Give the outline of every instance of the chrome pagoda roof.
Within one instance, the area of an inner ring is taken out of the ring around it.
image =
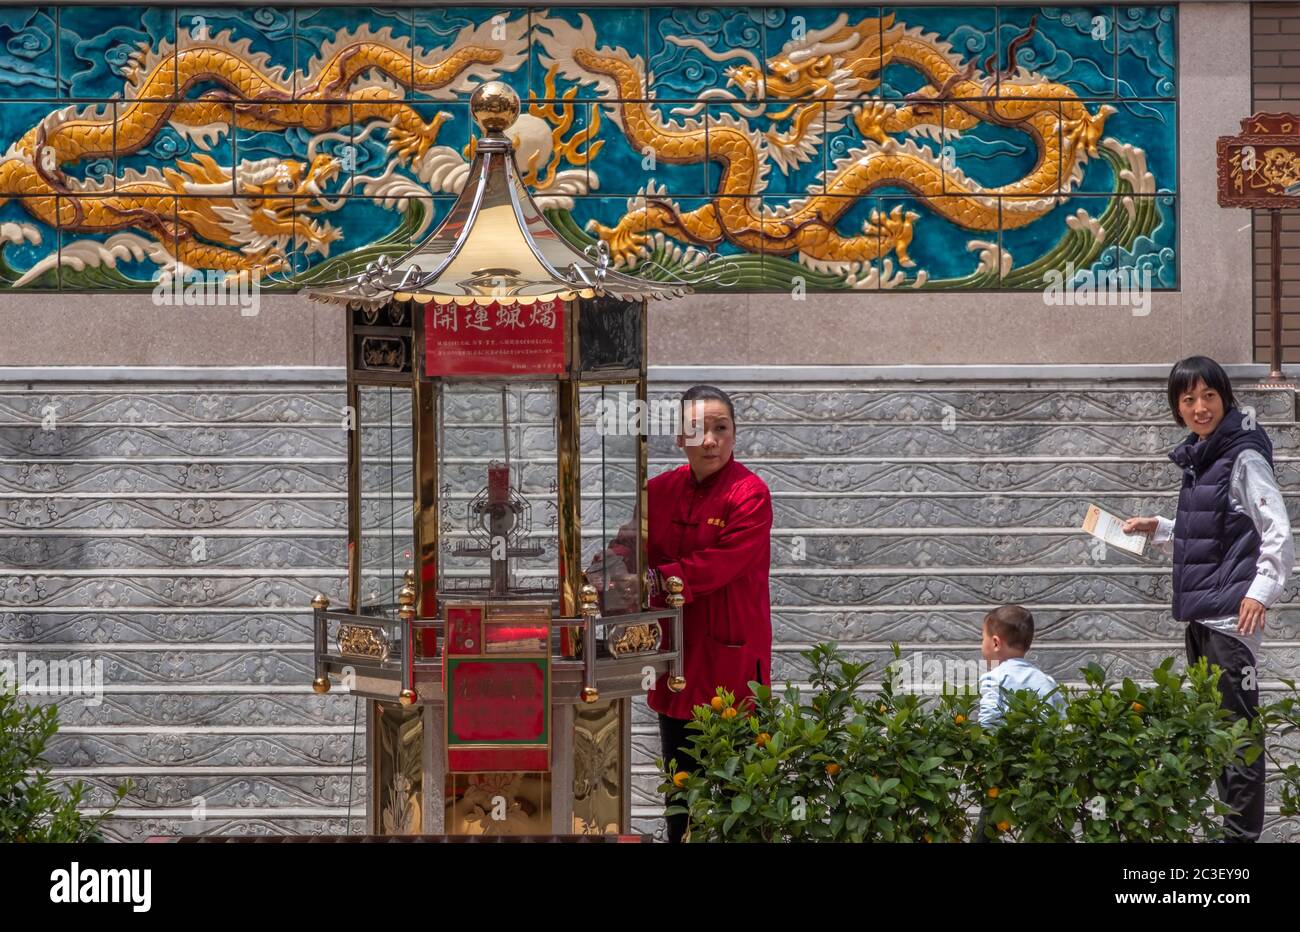
[[[666,298],[691,292],[683,282],[650,282],[615,270],[603,240],[592,246],[590,255],[572,246],[551,227],[520,179],[511,140],[504,134],[519,115],[520,99],[508,85],[493,81],[479,86],[470,98],[470,109],[482,132],[465,186],[447,217],[421,243],[399,259],[379,258],[355,275],[307,287],[302,293],[319,302],[374,308],[394,300],[444,304],[520,304],[608,295],[625,300]]]

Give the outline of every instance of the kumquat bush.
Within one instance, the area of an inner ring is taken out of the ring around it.
[[[1210,794],[1217,776],[1234,757],[1256,760],[1266,728],[1296,730],[1300,703],[1293,697],[1267,707],[1254,723],[1231,722],[1220,708],[1219,671],[1202,661],[1179,673],[1170,657],[1151,673],[1151,684],[1111,683],[1095,663],[1083,669],[1084,688],[1063,691],[1063,709],[1027,690],[1009,694],[1002,722],[985,729],[976,720],[977,694],[919,695],[898,690],[887,675],[874,691],[869,684],[870,664],[849,662],[833,645],[821,644],[803,654],[811,663],[810,693],[788,684],[782,692],[751,682],[754,696],[737,706],[733,695],[720,689],[709,705],[697,706],[688,729],[691,759],[661,762],[669,814],[686,813],[690,841],[779,842],[957,842],[970,840],[978,829],[988,841],[1186,842],[1221,838],[1221,816],[1228,810]],[[1284,804],[1296,807],[1300,767],[1281,768]]]

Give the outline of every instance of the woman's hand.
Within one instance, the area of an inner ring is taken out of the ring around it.
[[[1263,604],[1254,599],[1247,597],[1240,602],[1237,632],[1244,636],[1249,636],[1262,631],[1265,623],[1265,608]]]
[[[1151,538],[1158,526],[1158,520],[1154,517],[1134,517],[1125,520],[1122,530],[1125,534],[1130,534],[1141,533]]]

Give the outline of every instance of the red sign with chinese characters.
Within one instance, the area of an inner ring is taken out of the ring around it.
[[[558,300],[530,304],[449,305],[429,304],[425,310],[425,373],[429,376],[550,375],[563,373],[565,369],[564,337],[565,302]]]
[[[1218,201],[1221,207],[1269,208],[1293,208],[1300,204],[1300,115],[1280,113],[1257,113],[1243,120],[1240,135],[1219,137],[1217,143]]]
[[[502,658],[498,659],[448,659],[446,663],[448,769],[453,772],[516,771],[549,771],[549,701],[548,666],[545,659]]]

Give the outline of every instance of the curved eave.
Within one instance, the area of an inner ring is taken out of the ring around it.
[[[531,304],[541,301],[570,300],[608,295],[626,301],[669,298],[692,292],[686,284],[645,281],[600,264],[565,240],[547,221],[519,177],[510,141],[502,136],[481,141],[464,188],[446,218],[420,244],[395,261],[382,260],[347,278],[302,289],[308,298],[329,304],[374,307],[396,300],[446,305]],[[509,283],[487,288],[483,276],[504,270]]]

